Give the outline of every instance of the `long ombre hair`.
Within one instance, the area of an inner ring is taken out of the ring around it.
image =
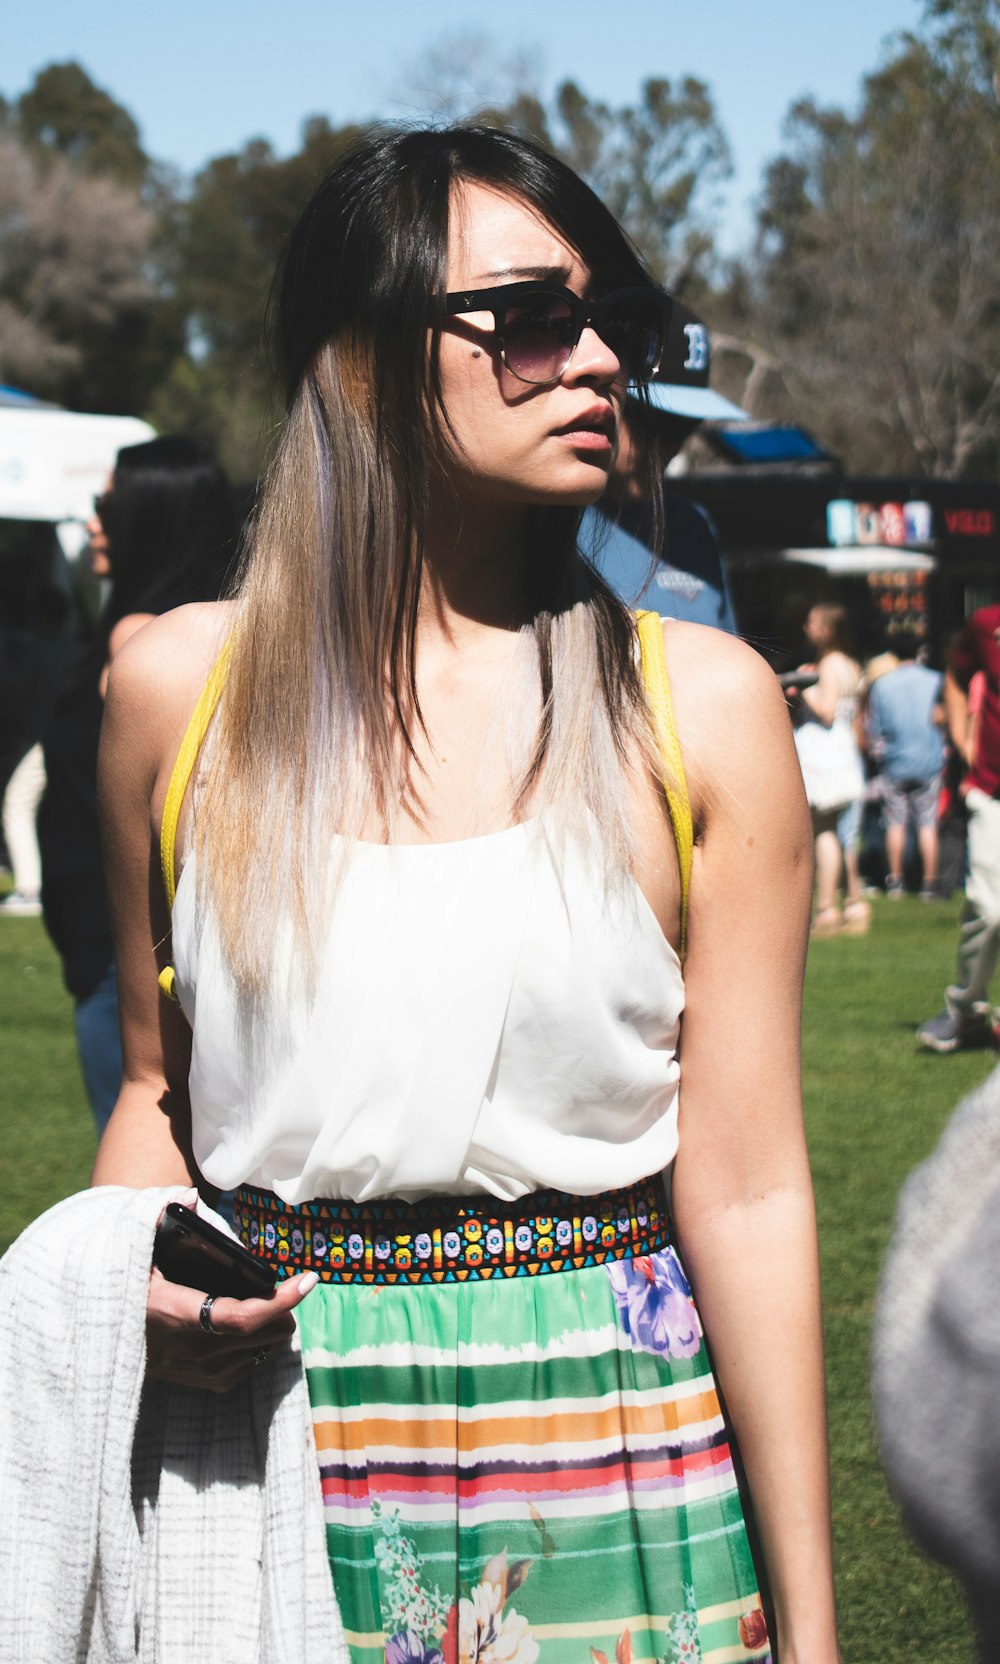
[[[504,130],[475,126],[436,130],[375,129],[329,171],[297,223],[276,280],[270,311],[288,414],[237,584],[238,612],[225,688],[201,776],[195,832],[201,897],[210,896],[232,972],[247,993],[266,992],[270,945],[281,917],[291,914],[304,966],[313,968],[331,907],[334,835],[391,842],[410,786],[420,709],[415,678],[415,635],[431,490],[446,489],[448,420],[439,373],[450,215],[455,187],[471,181],[526,200],[577,251],[590,269],[594,293],[652,281],[633,247],[600,200],[569,168],[541,148]],[[628,777],[638,753],[655,766],[630,614],[576,550],[580,509],[539,505],[527,518],[530,683],[522,691],[531,719],[511,781],[510,821],[552,808],[567,826],[596,825],[611,868],[631,866]],[[649,495],[658,500],[659,474],[651,471]]]

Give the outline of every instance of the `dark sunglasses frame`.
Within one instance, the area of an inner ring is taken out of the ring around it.
[[[472,312],[490,312],[494,319],[493,340],[508,371],[527,385],[545,386],[557,383],[568,368],[585,328],[591,327],[605,340],[601,330],[601,322],[613,308],[628,300],[656,301],[661,314],[660,345],[656,360],[642,377],[630,374],[629,380],[647,380],[655,376],[663,357],[671,311],[671,297],[651,286],[635,286],[612,291],[596,300],[582,298],[564,286],[542,280],[529,280],[484,289],[448,293],[444,298],[449,316]],[[542,381],[530,381],[516,370],[508,361],[504,327],[505,312],[511,306],[531,296],[550,295],[564,302],[569,309],[574,335],[565,363],[557,374]]]
[[[93,497],[93,507],[96,514],[100,519],[104,520],[111,502],[112,494],[110,490],[107,490]]]

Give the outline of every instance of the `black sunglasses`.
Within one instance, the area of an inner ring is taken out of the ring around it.
[[[623,377],[631,382],[642,382],[654,375],[662,356],[670,314],[670,298],[652,286],[616,290],[596,301],[583,299],[561,285],[533,280],[477,290],[446,294],[445,299],[448,315],[482,311],[494,315],[494,341],[505,367],[518,379],[533,386],[556,383],[567,369],[585,327],[593,328],[620,362]]]
[[[93,499],[93,505],[95,513],[102,521],[106,519],[111,502],[112,493],[108,490],[98,495],[95,495]]]

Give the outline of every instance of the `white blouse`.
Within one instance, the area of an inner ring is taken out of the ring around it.
[[[255,1021],[226,968],[211,910],[197,906],[193,855],[181,875],[172,918],[176,987],[194,1034],[190,1083],[194,1155],[207,1181],[225,1190],[241,1183],[271,1189],[290,1205],[316,1196],[351,1200],[485,1192],[510,1200],[544,1187],[586,1195],[627,1185],[665,1168],[676,1154],[679,1070],[676,1052],[684,994],[680,963],[634,879],[609,889],[572,846],[556,861],[537,822],[446,845],[355,845],[340,885],[312,999],[294,990],[290,926],[275,944],[276,993],[264,1022]]]

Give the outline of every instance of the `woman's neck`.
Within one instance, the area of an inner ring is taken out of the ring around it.
[[[525,576],[525,523],[528,510],[523,506],[455,504],[432,513],[424,544],[424,567],[421,585],[419,629],[458,638],[481,626],[511,630],[526,622],[528,615]]]

